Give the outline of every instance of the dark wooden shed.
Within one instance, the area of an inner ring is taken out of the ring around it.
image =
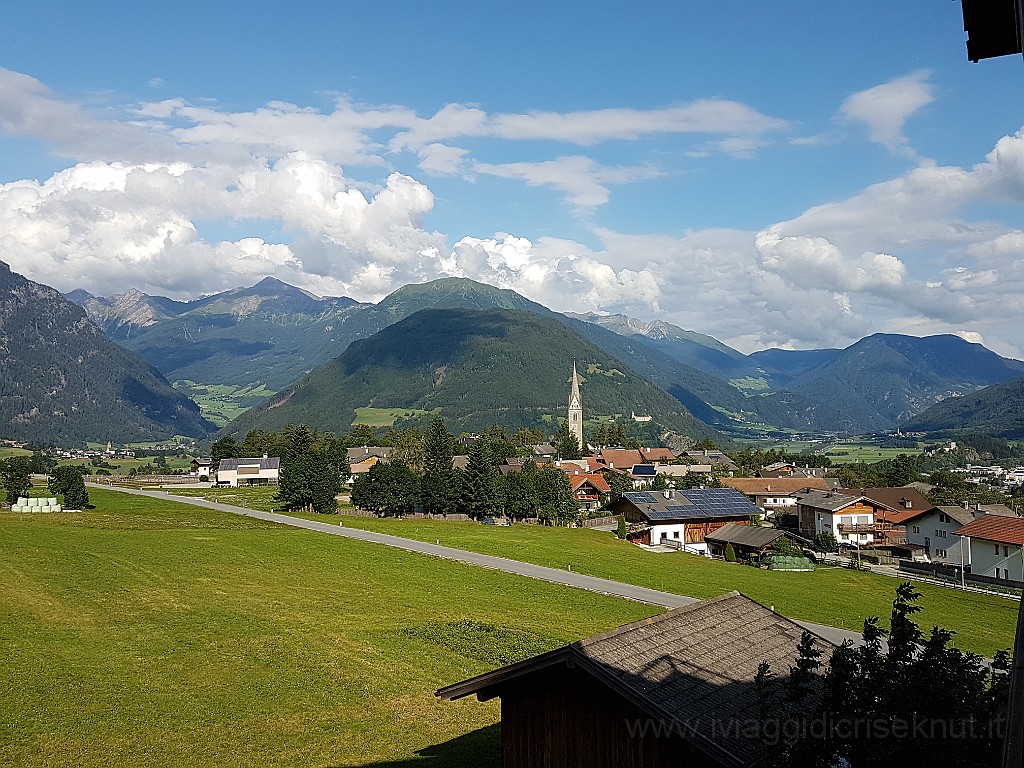
[[[757,745],[751,737],[758,719],[757,696],[753,682],[760,663],[767,660],[775,671],[784,674],[795,661],[803,627],[735,591],[606,632],[439,690],[436,695],[451,700],[475,694],[482,702],[500,696],[503,767],[510,768],[665,768],[669,766],[747,766],[757,760]],[[824,639],[818,639],[828,655],[834,647]]]

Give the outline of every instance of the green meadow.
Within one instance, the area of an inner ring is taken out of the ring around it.
[[[524,525],[487,527],[478,523],[348,516],[344,505],[338,515],[297,515],[425,541],[440,541],[445,545],[557,568],[569,568],[587,574],[694,597],[708,597],[736,589],[792,617],[858,631],[865,617],[875,615],[887,618],[897,580],[886,576],[842,568],[820,567],[813,573],[775,572],[679,553],[650,553],[603,531]],[[1007,599],[916,583],[923,596],[919,623],[927,629],[937,625],[956,631],[955,645],[990,657],[997,650],[1012,646],[1018,603]],[[176,491],[182,495],[195,496],[275,512],[274,488],[225,488]]]
[[[506,527],[443,521],[345,516],[319,516],[341,520],[347,526],[378,531],[424,541],[440,541],[443,545],[565,569],[675,593],[704,598],[736,589],[792,618],[859,631],[866,616],[878,615],[887,620],[898,579],[844,568],[820,567],[812,573],[770,571],[683,553],[652,553],[616,538],[611,532],[523,525]],[[990,657],[997,650],[1012,647],[1019,603],[1009,599],[914,583],[923,595],[918,623],[928,631],[934,624],[956,631],[956,646]]]
[[[387,408],[357,407],[355,411],[355,417],[352,424],[362,424],[372,427],[383,427],[392,426],[396,420],[403,418],[413,418],[429,416],[437,411],[402,408]]]
[[[656,612],[651,607],[370,544],[308,532],[175,503],[89,489],[95,509],[79,514],[0,514],[0,766],[368,766],[407,768],[430,756],[443,766],[497,766],[497,703],[440,702],[432,694],[439,687],[513,660]]]
[[[735,589],[776,608],[788,616],[847,629],[860,630],[864,618],[875,614],[887,619],[897,580],[886,576],[842,568],[820,567],[813,573],[775,572],[679,553],[650,553],[602,531],[524,525],[486,526],[476,523],[351,516],[343,506],[339,515],[298,515],[430,542],[438,540],[445,545],[567,570],[570,565],[574,571],[694,597],[709,597]],[[990,657],[997,650],[1012,646],[1018,603],[1007,599],[916,583],[923,596],[919,623],[927,629],[937,625],[956,631],[955,645]],[[273,488],[184,489],[178,493],[271,511],[275,506]]]

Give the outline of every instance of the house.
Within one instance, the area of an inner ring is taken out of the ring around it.
[[[704,463],[711,464],[715,471],[726,472],[734,472],[739,471],[739,468],[723,451],[703,449],[705,450],[695,450],[685,451],[683,455],[689,459],[698,463]]]
[[[474,695],[482,702],[500,697],[502,765],[506,768],[532,768],[549,765],[571,768],[674,767],[681,766],[738,768],[752,764],[760,757],[757,742],[748,736],[759,716],[758,697],[754,681],[762,661],[782,676],[794,664],[804,627],[735,591],[614,629],[437,690],[436,695],[448,701]],[[815,638],[826,662],[835,646],[821,637]]]
[[[640,449],[645,461],[656,464],[668,464],[677,460],[676,456],[672,451],[667,448],[653,447],[645,447]]]
[[[840,489],[839,493],[865,496],[882,506],[876,517],[876,533],[881,533],[885,543],[892,544],[908,543],[906,536],[907,521],[917,516],[918,511],[934,509],[934,505],[916,488],[899,486],[901,487],[875,487],[855,489]]]
[[[816,478],[824,478],[827,472],[827,469],[820,467],[801,466],[792,462],[777,462],[764,466],[757,473],[757,477],[768,478],[784,478],[793,477]]]
[[[986,576],[1017,582],[1024,582],[1024,518],[1001,515],[985,515],[974,520],[955,531],[955,535],[967,538],[970,552],[971,574]]]
[[[193,458],[191,462],[191,474],[199,479],[203,477],[210,478],[214,476],[214,472],[212,464],[212,459],[208,458]]]
[[[644,459],[642,453],[638,450],[634,449],[616,448],[606,448],[600,450],[598,454],[602,462],[606,467],[614,469],[628,469],[639,463],[644,463]]]
[[[862,495],[852,495],[829,491],[817,491],[813,490],[798,494],[797,505],[800,535],[812,541],[818,533],[831,532],[841,545],[866,546],[874,544],[885,529],[885,525],[876,526],[876,516],[884,506]]]
[[[640,488],[649,487],[657,475],[657,467],[652,464],[636,464],[631,467],[630,474],[634,488]]]
[[[662,475],[671,478],[683,477],[689,474],[701,474],[710,475],[712,471],[712,467],[708,464],[702,465],[692,464],[688,465],[684,464],[660,464],[654,465],[657,475]]]
[[[583,511],[590,512],[596,510],[601,506],[602,500],[611,490],[603,475],[599,474],[579,473],[570,473],[569,478],[573,496]]]
[[[780,477],[776,478],[722,478],[721,485],[737,489],[746,496],[767,515],[783,514],[796,511],[798,493],[805,490],[829,490],[828,484],[820,478],[794,477]]]
[[[781,539],[787,538],[800,549],[811,544],[807,540],[781,529],[764,526],[754,526],[729,523],[706,535],[705,539],[712,557],[724,557],[726,549],[731,544],[736,555],[742,559],[760,558]]]
[[[351,448],[347,449],[348,460],[350,465],[354,465],[363,462],[372,457],[381,460],[385,461],[389,460],[394,450],[391,446],[363,446],[356,448]]]
[[[934,562],[968,566],[971,564],[970,551],[964,539],[957,535],[956,531],[984,514],[964,506],[947,506],[943,505],[919,510],[905,520],[907,544],[923,548],[924,559]]]
[[[261,485],[278,485],[280,473],[280,458],[265,455],[259,458],[221,458],[217,472],[217,485],[230,487]]]
[[[728,523],[748,524],[752,516],[760,515],[760,510],[738,491],[730,488],[714,488],[637,492],[627,492],[608,506],[612,515],[622,514],[627,522],[629,540],[648,545],[670,543],[689,552],[705,554],[708,548],[704,537]]]
[[[553,461],[557,457],[558,453],[557,448],[553,445],[549,443],[541,443],[531,447],[533,458],[539,464]]]

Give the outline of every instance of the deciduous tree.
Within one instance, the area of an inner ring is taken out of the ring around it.
[[[86,509],[89,505],[89,497],[81,470],[77,467],[71,466],[63,466],[55,469],[52,474],[48,485],[50,492],[56,495],[62,495],[65,508],[76,509]]]
[[[7,502],[15,503],[19,497],[27,496],[31,489],[31,459],[26,456],[14,456],[0,462],[0,473],[6,493]]]

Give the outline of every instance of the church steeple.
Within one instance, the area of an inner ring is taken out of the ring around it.
[[[576,364],[574,359],[572,377],[571,390],[568,403],[568,427],[569,431],[576,439],[581,451],[584,447],[583,432],[583,413],[582,400],[579,388],[579,378],[576,369]]]

